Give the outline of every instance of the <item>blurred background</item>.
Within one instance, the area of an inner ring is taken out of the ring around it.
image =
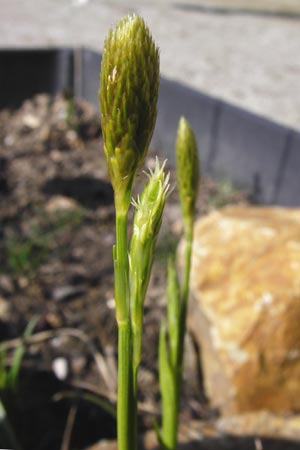
[[[115,447],[91,447],[96,441],[115,437],[115,422],[112,411],[115,401],[117,366],[116,328],[114,304],[112,248],[115,239],[113,195],[107,173],[97,107],[100,54],[107,31],[124,15],[134,12],[144,17],[160,49],[162,77],[157,125],[145,166],[154,168],[155,155],[168,155],[172,186],[177,184],[172,158],[179,115],[184,114],[191,122],[198,140],[202,175],[196,216],[215,217],[207,237],[210,261],[217,263],[212,269],[205,260],[195,272],[190,332],[187,338],[181,422],[187,424],[185,440],[215,439],[207,449],[299,449],[300,433],[299,379],[300,375],[299,294],[299,209],[278,212],[276,208],[264,208],[263,204],[299,206],[300,132],[300,89],[300,0],[81,0],[0,0],[1,49],[85,48],[81,51],[41,52],[0,52],[0,104],[10,109],[0,108],[0,398],[23,450],[108,450]],[[159,418],[160,410],[157,377],[157,347],[159,324],[166,310],[165,287],[166,264],[170,252],[174,252],[182,235],[182,220],[175,187],[167,203],[145,308],[145,333],[143,359],[139,375],[141,415],[139,425],[140,434],[153,427],[153,417]],[[224,348],[228,348],[229,366],[219,371],[219,378],[210,377],[202,356],[203,339],[198,313],[206,319],[197,295],[202,275],[201,299],[211,299],[210,287],[220,286],[219,307],[213,309],[216,330],[225,324]],[[236,373],[230,361],[239,364],[245,354],[239,336],[226,334],[228,330],[251,330],[254,369],[247,366],[238,386],[227,375]],[[227,396],[234,392],[248,395],[255,379],[261,388],[249,394],[249,403],[236,406],[235,413],[250,412],[250,416],[236,416],[232,422],[215,422],[233,400]],[[269,445],[259,440],[224,442],[224,433],[297,439],[295,444]],[[18,392],[2,383],[13,364],[15,348],[19,351]],[[229,204],[232,223],[215,211]],[[204,255],[202,237],[201,229],[194,244],[199,254]],[[205,382],[215,378],[218,389],[207,390]],[[18,448],[2,441],[0,419],[0,448]],[[140,176],[137,183],[138,191],[146,179]],[[21,337],[24,333],[28,336],[26,350]],[[282,267],[292,269],[284,279]],[[220,392],[221,403],[210,394]],[[243,108],[263,118],[250,114],[229,104]],[[15,105],[11,101],[15,96],[20,101]],[[234,267],[243,268],[235,276]],[[274,124],[264,117],[287,127]],[[195,428],[189,428],[195,418]]]
[[[161,54],[161,69],[164,76],[178,81],[209,94],[213,95],[294,128],[298,128],[300,121],[300,92],[298,85],[300,70],[300,61],[298,57],[300,50],[300,0],[153,0],[149,2],[142,0],[101,0],[1,0],[0,26],[1,30],[1,47],[30,47],[83,46],[99,51],[109,27],[125,14],[134,12],[143,16],[147,22],[160,48]]]

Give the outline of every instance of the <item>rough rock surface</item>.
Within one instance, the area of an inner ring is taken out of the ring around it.
[[[216,428],[219,432],[235,436],[260,436],[296,440],[300,439],[300,415],[284,415],[276,414],[265,411],[258,411],[251,413],[247,413],[235,416],[228,417],[217,419]]]
[[[198,221],[195,228],[195,237],[191,280],[192,298],[189,319],[189,325],[201,348],[205,388],[212,405],[219,408],[224,414],[264,409],[277,412],[299,411],[300,405],[300,210],[267,207],[247,207],[233,206],[213,213]]]

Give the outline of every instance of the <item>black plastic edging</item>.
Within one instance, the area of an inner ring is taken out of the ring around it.
[[[182,114],[189,120],[195,132],[199,147],[202,171],[219,177],[229,178],[234,182],[252,191],[257,201],[261,203],[291,206],[300,205],[300,133],[296,131],[194,90],[172,81],[162,78],[161,81],[156,128],[151,145],[173,162],[176,133],[179,118]],[[77,96],[83,97],[98,108],[99,73],[101,58],[99,53],[86,49],[62,49],[0,50],[0,80],[1,86],[0,107],[17,107],[25,99],[39,92],[54,94],[66,89],[70,90]]]
[[[26,99],[37,93],[44,92],[53,94],[67,88],[71,88],[73,83],[72,79],[73,75],[73,50],[69,49],[31,49],[25,50],[18,49],[14,50],[0,50],[0,84],[1,88],[0,101],[0,108],[8,107],[13,108],[17,107]]]

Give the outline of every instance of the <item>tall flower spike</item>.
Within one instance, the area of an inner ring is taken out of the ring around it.
[[[143,19],[133,14],[122,19],[114,29],[110,30],[104,44],[101,69],[99,99],[100,103],[102,132],[104,140],[104,149],[106,156],[110,178],[115,192],[116,201],[123,202],[125,196],[128,207],[131,197],[131,188],[137,168],[144,160],[154,128],[157,112],[157,104],[159,81],[159,52]]]
[[[199,165],[197,145],[193,131],[186,119],[181,116],[178,127],[176,145],[176,154],[177,176],[180,200],[182,213],[186,229],[190,229],[194,220],[195,206],[198,191],[199,177]]]

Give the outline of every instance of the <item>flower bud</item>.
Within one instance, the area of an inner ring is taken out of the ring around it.
[[[154,171],[150,171],[147,175],[149,179],[142,193],[138,198],[136,202],[132,202],[136,208],[135,212],[133,226],[133,241],[138,240],[144,244],[150,240],[156,239],[161,223],[162,215],[168,191],[169,191],[169,172],[166,176],[164,171],[166,160],[160,167],[158,159],[156,159],[156,163]]]
[[[199,179],[199,165],[197,145],[193,131],[185,118],[181,117],[178,127],[176,145],[176,155],[177,177],[180,200],[182,213],[186,228],[191,228],[194,219],[196,198],[197,198]]]
[[[169,187],[169,174],[165,175],[164,171],[165,163],[160,167],[157,159],[154,171],[150,171],[149,179],[141,195],[136,202],[133,202],[136,209],[134,214],[133,229],[130,251],[130,281],[132,301],[132,319],[134,326],[138,327],[142,324],[143,308],[143,304],[148,284],[151,271],[154,254],[155,246],[161,224],[164,207]]]
[[[104,44],[101,67],[99,99],[100,103],[102,132],[104,140],[104,149],[106,156],[110,178],[116,195],[122,196],[126,193],[126,198],[129,205],[134,177],[137,169],[144,159],[153,133],[157,112],[157,104],[159,80],[159,52],[145,23],[142,18],[132,15],[122,19],[114,29],[110,30]]]

